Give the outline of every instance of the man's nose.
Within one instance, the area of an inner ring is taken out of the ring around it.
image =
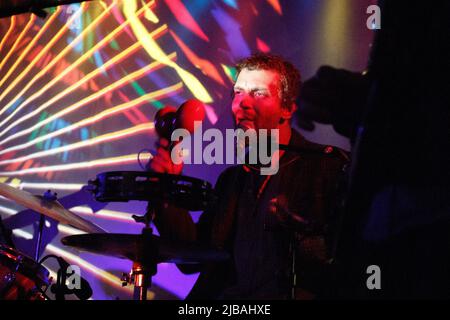
[[[247,109],[252,108],[253,104],[253,100],[251,96],[248,94],[244,94],[240,101],[239,106],[239,107],[243,109]]]

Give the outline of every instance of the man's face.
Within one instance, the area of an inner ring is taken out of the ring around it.
[[[232,103],[232,110],[237,127],[241,128],[245,130],[250,129],[254,129],[258,132],[259,129],[277,129],[283,112],[282,107],[282,101],[279,95],[280,85],[280,77],[277,72],[269,70],[250,70],[245,68],[241,70],[234,86],[234,97]]]

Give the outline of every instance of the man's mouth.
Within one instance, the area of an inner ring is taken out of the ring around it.
[[[237,127],[243,129],[245,131],[249,129],[254,129],[254,125],[253,121],[252,121],[248,119],[242,119],[237,121]]]

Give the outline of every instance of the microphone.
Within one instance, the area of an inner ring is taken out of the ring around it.
[[[177,129],[185,129],[191,134],[196,130],[196,126],[204,120],[205,114],[205,108],[203,103],[196,99],[191,99],[186,101],[177,109],[172,106],[166,106],[161,109],[155,114],[154,123],[156,132],[159,137],[166,139],[170,144],[164,148],[171,152],[180,141],[171,141],[172,133]],[[145,169],[149,170],[151,164],[151,160],[145,165]],[[139,155],[138,160],[139,162]]]
[[[160,138],[164,138],[170,141],[171,136],[173,131],[177,129],[185,129],[191,134],[196,130],[195,122],[203,122],[205,115],[205,108],[202,102],[196,99],[190,99],[185,102],[177,109],[172,106],[166,106],[157,112],[154,120],[156,132]]]
[[[69,294],[75,294],[79,300],[87,300],[92,296],[93,292],[91,287],[87,280],[80,276],[80,289],[69,289],[65,283],[68,267],[71,265],[61,257],[56,257],[58,262],[60,266],[60,270],[58,272],[58,279],[57,283],[52,285],[51,292],[55,294],[58,300],[58,297],[64,300],[64,295]]]
[[[175,126],[176,116],[176,108],[172,106],[165,106],[157,112],[154,119],[155,129],[159,137],[169,140]]]
[[[175,123],[175,129],[182,128],[188,131],[192,134],[196,129],[196,122],[203,122],[205,115],[205,109],[204,104],[200,101],[196,99],[190,99],[183,103],[177,111],[177,115]]]

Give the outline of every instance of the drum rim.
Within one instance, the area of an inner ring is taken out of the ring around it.
[[[50,273],[47,268],[40,264],[30,257],[16,249],[6,245],[0,244],[0,263],[6,267],[12,268],[11,272],[22,274],[30,279],[34,282],[36,286],[49,285],[50,283]]]

